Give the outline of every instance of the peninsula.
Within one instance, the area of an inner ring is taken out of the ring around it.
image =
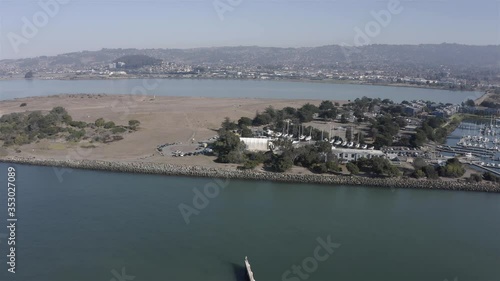
[[[253,138],[270,139],[269,132],[271,128],[291,136],[298,133],[315,142],[304,143],[301,152],[324,143],[344,142],[358,143],[358,148],[367,151],[374,146],[385,156],[384,163],[389,163],[389,148],[398,145],[400,141],[388,141],[382,131],[374,137],[369,137],[370,123],[362,118],[353,106],[357,104],[382,102],[370,99],[358,99],[351,103],[343,101],[295,100],[235,98],[172,97],[95,94],[68,94],[15,99],[0,102],[0,115],[9,116],[14,113],[27,114],[40,111],[41,115],[54,112],[54,108],[63,108],[71,117],[71,124],[62,125],[62,134],[39,138],[21,143],[6,143],[5,139],[1,141],[0,160],[6,162],[128,172],[249,179],[259,179],[290,182],[311,182],[333,184],[482,191],[499,192],[500,188],[497,183],[486,181],[470,181],[475,171],[468,168],[457,177],[426,179],[426,170],[422,168],[423,175],[413,176],[411,162],[399,163],[396,169],[393,162],[388,169],[376,174],[356,170],[351,163],[342,159],[340,143],[336,151],[332,149],[331,157],[337,159],[334,166],[325,166],[315,160],[309,166],[302,159],[302,164],[279,171],[273,170],[264,162],[249,163],[244,161],[220,161],[221,152],[217,150],[217,141],[221,139],[221,127],[233,131],[236,136],[241,136],[242,120],[249,123],[247,128]],[[264,120],[267,115],[297,108],[296,116],[300,116],[301,126],[290,122],[280,129]],[[82,127],[84,132],[76,140],[69,137],[77,131],[72,126]],[[419,119],[412,117],[393,130],[401,131],[410,126],[407,121]],[[100,132],[108,132],[107,138],[114,141],[104,141],[95,136]],[[401,159],[418,158],[416,154],[406,152],[405,156],[399,155]],[[246,152],[246,157],[253,155],[265,155],[266,147],[260,152]],[[446,105],[436,105],[436,111],[451,109]],[[411,141],[412,132],[402,138],[402,142]],[[304,108],[322,111],[307,115]],[[387,104],[392,108],[405,105]],[[274,134],[275,144],[281,143]],[[2,123],[2,137],[6,125]],[[374,117],[377,123],[385,121]],[[255,124],[256,119],[260,120],[261,124]],[[420,147],[419,152],[428,150]],[[404,150],[400,144],[400,152]],[[275,154],[280,152],[274,148]]]

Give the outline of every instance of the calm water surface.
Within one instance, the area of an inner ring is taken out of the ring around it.
[[[202,189],[212,179],[123,174],[77,170],[63,174],[63,182],[59,181],[53,168],[15,165],[17,170],[18,254],[17,274],[13,275],[6,273],[6,236],[0,236],[0,280],[41,281],[95,280],[109,281],[114,278],[112,271],[121,272],[123,267],[127,275],[135,276],[134,280],[158,280],[217,281],[245,280],[241,277],[244,256],[248,255],[257,281],[282,281],[282,274],[312,255],[318,245],[317,238],[331,236],[331,241],[341,244],[326,261],[320,262],[316,271],[312,272],[307,280],[455,280],[500,280],[500,196],[495,194],[435,191],[399,190],[263,182],[231,181],[227,187],[186,224],[178,208],[180,202],[193,206],[194,188]],[[6,225],[6,164],[0,164],[4,188],[0,188],[0,224]],[[0,233],[7,233],[3,225]]]
[[[212,179],[123,174],[76,170],[65,174],[60,182],[53,168],[17,165],[17,274],[7,274],[5,225],[0,231],[0,280],[40,281],[95,280],[133,281],[119,278],[112,274],[124,272],[135,280],[183,280],[190,281],[243,280],[243,256],[249,256],[257,281],[282,280],[283,273],[312,256],[320,238],[328,238],[341,245],[308,276],[308,280],[461,280],[500,280],[500,196],[495,194],[381,189],[261,182],[231,181],[227,187],[186,224],[179,210],[179,203],[193,206],[194,188],[203,189]],[[396,101],[422,99],[443,102],[459,103],[468,98],[476,98],[481,93],[373,86],[263,81],[192,80],[162,80],[154,87],[156,80],[128,80],[81,81],[35,80],[0,81],[0,99],[66,93],[140,94],[143,88],[149,95],[268,98],[354,99],[361,96],[388,98]],[[7,189],[5,185],[0,190],[0,223],[6,225],[7,209],[6,203]],[[0,164],[0,173],[5,183],[8,165]]]
[[[476,99],[483,94],[478,92],[462,92],[415,88],[341,84],[271,81],[227,80],[213,80],[165,79],[161,80],[135,79],[122,79],[118,80],[14,80],[0,81],[0,99],[68,93],[93,93],[149,95],[176,96],[230,97],[255,98],[304,99],[352,100],[365,96],[373,98],[387,98],[397,102],[420,99],[438,102],[458,104],[468,99]]]

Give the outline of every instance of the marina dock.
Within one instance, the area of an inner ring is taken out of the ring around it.
[[[491,157],[495,155],[494,151],[483,148],[473,147],[466,147],[453,146],[449,147],[437,147],[436,150],[441,152],[454,153],[462,153],[460,154],[470,153],[475,156],[478,157]]]
[[[500,176],[500,172],[497,170],[492,169],[488,167],[482,166],[477,163],[470,163],[470,165],[474,166],[489,172],[497,176]]]
[[[249,261],[248,263],[248,259],[245,255],[245,265],[249,279],[251,281],[255,281],[253,274],[252,270],[251,272],[251,267]]]

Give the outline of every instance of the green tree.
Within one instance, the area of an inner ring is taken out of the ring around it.
[[[276,172],[285,172],[291,168],[292,168],[293,164],[293,162],[291,158],[287,155],[283,154],[279,155],[273,155],[272,159],[271,160],[271,169]]]
[[[252,119],[247,117],[241,117],[238,121],[238,126],[241,128],[243,128],[243,126],[252,126]]]
[[[224,121],[222,122],[221,127],[224,130],[236,130],[238,127],[238,125],[232,121],[231,121],[229,117],[225,117]]]
[[[104,127],[104,126],[106,122],[103,118],[99,118],[95,121],[95,125],[98,127]]]
[[[327,141],[319,141],[316,143],[317,151],[317,152],[322,153],[331,153],[332,151],[332,145]]]
[[[26,134],[22,133],[15,137],[14,142],[17,145],[22,145],[30,143],[29,138]]]
[[[389,177],[399,177],[402,173],[396,166],[392,165],[390,165],[389,167],[388,165],[386,172],[385,170],[385,174]]]
[[[467,180],[468,182],[473,183],[477,183],[482,181],[482,176],[478,174],[471,174],[469,178]]]
[[[277,112],[274,108],[273,106],[269,106],[264,110],[264,114],[270,115],[271,119],[275,119],[277,116]]]
[[[47,118],[52,118],[56,121],[54,122],[61,122],[68,123],[72,121],[72,119],[71,117],[66,110],[66,109],[60,106],[57,106],[52,109],[46,117]]]
[[[254,160],[247,160],[242,166],[238,166],[238,169],[243,170],[249,170],[253,169],[259,165],[260,163],[258,161]]]
[[[328,169],[326,163],[318,163],[313,165],[311,170],[315,173],[322,174],[327,173],[328,171]]]
[[[410,144],[414,147],[419,147],[424,145],[427,140],[427,138],[426,134],[423,130],[419,129],[417,129],[415,134],[410,138]]]
[[[334,105],[331,101],[325,100],[326,101],[322,101],[319,107],[319,110],[324,111],[330,110],[336,107]]]
[[[81,128],[85,128],[87,125],[87,123],[82,121],[72,121],[67,124],[73,127]]]
[[[340,122],[343,123],[348,123],[349,122],[347,118],[347,115],[345,114],[343,114],[342,113]]]
[[[437,179],[439,178],[439,174],[438,173],[434,167],[430,165],[428,165],[422,169],[424,172],[427,178],[432,179]]]
[[[213,150],[217,153],[217,157],[216,161],[223,163],[243,163],[245,159],[244,151],[245,147],[244,143],[240,141],[240,139],[237,135],[230,131],[226,130],[219,130],[219,138],[214,144]]]
[[[377,134],[375,138],[374,145],[376,148],[380,148],[386,146],[391,146],[393,142],[392,138],[393,137],[389,135]]]
[[[253,133],[252,130],[245,126],[243,126],[241,130],[241,137],[253,137]]]
[[[140,125],[140,121],[136,120],[129,120],[128,123],[130,127],[136,127]]]
[[[465,104],[466,106],[473,107],[475,106],[475,102],[473,100],[469,99],[465,102]]]
[[[413,174],[414,177],[418,179],[421,178],[425,177],[426,176],[424,172],[423,171],[419,169],[420,170],[416,170]]]
[[[70,141],[78,141],[83,137],[84,137],[86,133],[85,129],[76,130],[69,128],[68,131],[70,134],[66,139]]]
[[[113,134],[121,133],[126,132],[126,129],[122,127],[117,127],[119,126],[112,128],[112,130],[111,130]]]
[[[493,174],[489,172],[485,172],[484,174],[483,172],[483,178],[485,181],[489,181],[497,183],[498,182],[500,182],[500,177],[498,177]]]
[[[257,111],[255,118],[252,121],[252,125],[255,126],[260,126],[269,124],[273,121],[270,115],[265,113],[261,114],[260,115]]]
[[[308,103],[304,104],[299,110],[306,111],[314,113],[318,113],[319,112],[319,108],[316,106],[312,104]]]
[[[427,166],[427,165],[426,161],[422,158],[420,157],[416,157],[418,158],[415,158],[413,162],[413,166],[415,170],[419,170],[426,166]]]
[[[336,108],[333,108],[333,109],[322,111],[319,115],[319,117],[327,119],[335,119],[337,116],[338,112]]]
[[[454,178],[458,178],[464,175],[465,173],[465,167],[464,169],[462,162],[461,164],[457,158],[451,158],[453,159],[449,159],[444,167],[440,167],[438,171],[441,176]]]
[[[112,121],[109,121],[104,124],[104,128],[109,129],[113,128],[117,125]]]
[[[328,170],[328,171],[333,172],[338,172],[342,169],[339,166],[339,165],[337,161],[328,161],[326,164],[326,166]]]
[[[354,175],[355,175],[359,174],[359,170],[358,166],[351,162],[347,163],[346,167],[349,172]]]

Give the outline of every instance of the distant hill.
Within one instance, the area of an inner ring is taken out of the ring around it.
[[[134,68],[140,68],[146,66],[157,65],[161,64],[162,60],[161,59],[157,59],[146,55],[128,55],[120,57],[114,60],[115,63],[124,63],[123,67],[119,65],[116,67],[121,68],[125,68],[129,69]]]
[[[130,60],[128,66],[133,67],[142,64],[156,63],[160,60],[171,62],[194,65],[225,65],[258,66],[269,68],[285,66],[302,67],[321,67],[339,69],[382,70],[390,71],[399,70],[406,72],[425,72],[429,70],[458,73],[467,72],[498,72],[500,59],[500,46],[474,46],[455,44],[427,44],[425,45],[372,45],[353,48],[346,48],[336,45],[306,48],[283,48],[248,46],[183,49],[103,49],[99,51],[87,51],[63,54],[49,57],[45,56],[35,58],[0,61],[0,66],[18,66],[26,69],[47,68],[87,68],[119,61]]]

